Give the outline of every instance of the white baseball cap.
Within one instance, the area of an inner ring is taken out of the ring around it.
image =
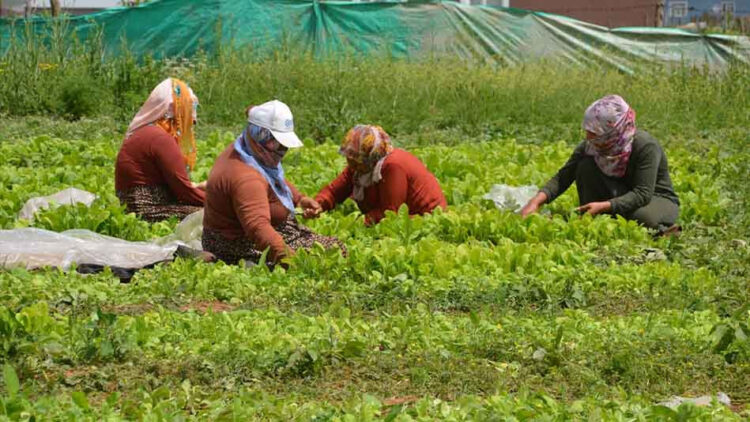
[[[288,148],[298,148],[303,146],[303,144],[294,131],[293,115],[287,105],[277,100],[272,100],[261,105],[253,107],[248,111],[248,122],[270,130],[275,139],[282,145]]]

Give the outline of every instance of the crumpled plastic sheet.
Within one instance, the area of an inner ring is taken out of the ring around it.
[[[501,210],[505,210],[515,212],[519,212],[525,204],[537,194],[539,190],[536,186],[530,185],[517,187],[504,184],[497,184],[492,186],[490,192],[484,195],[483,199],[492,200],[497,208]]]
[[[727,406],[731,406],[731,401],[728,395],[722,392],[718,392],[715,396],[707,395],[693,398],[689,398],[678,396],[672,396],[669,400],[658,403],[660,405],[668,407],[672,409],[677,409],[682,403],[691,403],[697,406],[710,406],[714,400],[719,403]]]
[[[202,250],[202,242],[201,244],[203,226],[202,222],[204,213],[203,209],[187,216],[176,226],[174,233],[156,240],[155,243],[161,245],[176,242],[197,250]]]
[[[202,251],[201,239],[202,233],[203,209],[187,216],[177,225],[173,234],[148,242],[133,242],[102,235],[91,231],[78,229],[70,230],[60,233],[34,228],[26,228],[10,230],[0,230],[0,268],[15,268],[20,267],[31,269],[49,266],[68,270],[72,263],[97,265],[126,268],[141,268],[159,262],[172,259],[178,246],[185,246]],[[80,192],[87,192],[71,189]]]
[[[73,205],[77,203],[82,203],[89,207],[97,197],[95,194],[75,188],[68,188],[54,194],[41,197],[33,197],[26,202],[19,213],[18,218],[33,221],[35,213],[48,208],[53,204],[62,205]]]
[[[168,242],[161,244],[146,242],[133,242],[98,234],[88,230],[73,229],[59,233],[36,228],[23,228],[10,230],[0,230],[0,268],[20,268],[32,269],[44,267],[54,267],[68,270],[73,263],[128,268],[141,268],[159,262],[172,259],[180,242]]]

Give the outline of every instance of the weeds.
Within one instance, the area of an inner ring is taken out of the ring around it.
[[[530,135],[532,126],[537,135],[566,139],[578,137],[581,111],[597,98],[614,92],[623,96],[637,109],[639,120],[657,135],[676,134],[689,137],[711,129],[750,126],[750,68],[738,63],[721,72],[685,66],[668,70],[647,68],[632,76],[594,65],[582,69],[542,63],[505,67],[471,64],[440,56],[414,62],[396,59],[383,54],[364,58],[352,54],[324,60],[290,46],[274,52],[262,52],[249,48],[226,48],[213,55],[201,53],[189,60],[132,56],[124,43],[117,56],[108,54],[96,33],[85,43],[62,41],[76,38],[62,23],[47,35],[37,35],[29,25],[23,41],[11,37],[6,53],[0,59],[0,113],[13,115],[48,114],[71,118],[113,116],[121,126],[126,124],[151,90],[163,77],[178,76],[192,85],[201,101],[200,121],[232,129],[240,123],[245,106],[277,98],[292,105],[300,134],[320,142],[330,139],[338,140],[349,127],[358,122],[376,122],[392,133],[402,135],[429,134],[454,128],[464,136]]]

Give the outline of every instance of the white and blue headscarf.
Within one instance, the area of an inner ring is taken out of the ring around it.
[[[234,144],[234,148],[240,156],[243,162],[257,170],[264,177],[271,187],[274,193],[279,199],[282,204],[294,215],[295,209],[292,192],[285,180],[284,171],[280,162],[274,166],[270,167],[263,164],[254,151],[248,147],[249,142],[256,142],[261,148],[274,137],[269,130],[251,123],[247,127],[237,139]]]

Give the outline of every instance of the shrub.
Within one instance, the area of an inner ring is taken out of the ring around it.
[[[73,78],[65,80],[60,92],[60,114],[64,117],[71,120],[79,120],[83,117],[96,115],[101,106],[103,93],[98,89],[95,81],[89,78]]]

